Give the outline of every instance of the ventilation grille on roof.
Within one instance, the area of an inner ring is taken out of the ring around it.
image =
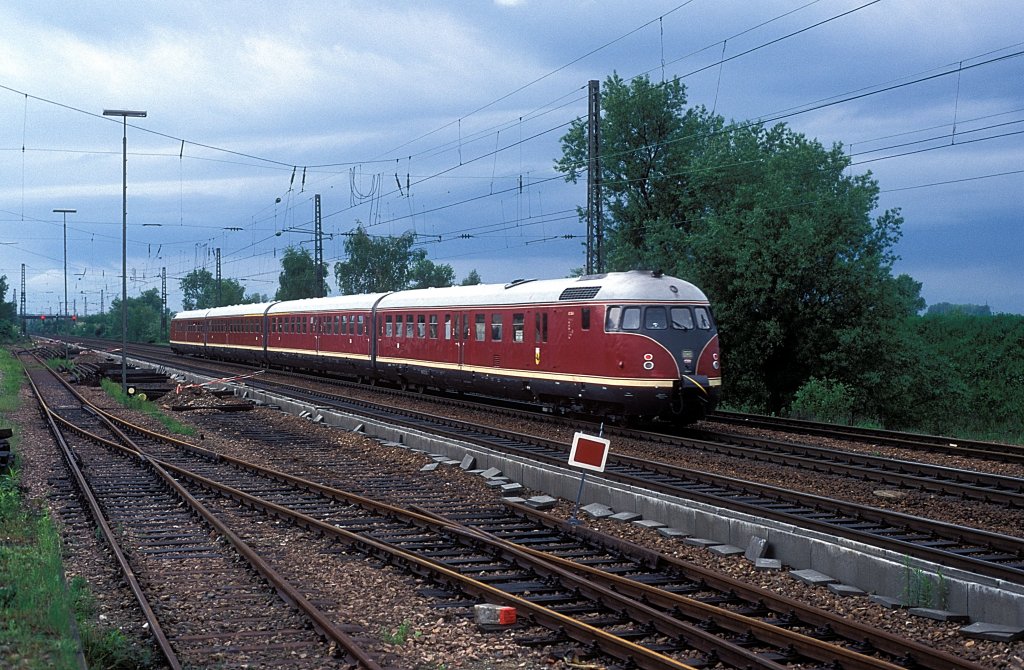
[[[591,299],[595,297],[602,287],[599,286],[592,286],[588,287],[572,287],[563,290],[559,297],[559,300],[580,300]]]

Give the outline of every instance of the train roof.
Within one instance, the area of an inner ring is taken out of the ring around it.
[[[570,301],[624,301],[674,301],[707,302],[706,296],[693,284],[676,278],[649,272],[634,271],[567,278],[540,280],[519,280],[505,284],[484,284],[398,292],[390,294],[381,301],[379,307],[383,309],[392,308],[473,307],[490,305],[549,304]]]
[[[281,313],[360,310],[370,310],[376,303],[380,309],[469,308],[494,305],[551,304],[570,301],[579,302],[708,302],[705,294],[691,283],[662,274],[642,271],[632,271],[568,278],[537,280],[518,280],[505,284],[486,284],[319,298],[231,306],[202,310],[194,310],[178,313],[175,319],[271,315]]]

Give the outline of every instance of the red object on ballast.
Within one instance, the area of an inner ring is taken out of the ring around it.
[[[486,625],[511,625],[516,623],[516,607],[488,604],[481,604],[474,607],[476,623]]]

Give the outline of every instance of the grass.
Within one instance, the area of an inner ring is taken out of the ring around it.
[[[134,396],[126,396],[122,391],[120,384],[108,379],[101,379],[101,386],[105,392],[113,398],[121,405],[129,409],[142,412],[158,421],[172,433],[186,435],[195,435],[197,431],[194,427],[184,424],[165,414],[156,406],[144,399]]]
[[[61,539],[51,518],[24,501],[19,484],[21,476],[17,467],[0,475],[0,667],[29,670],[44,669],[70,670],[82,667],[78,655],[80,647],[84,651],[88,668],[113,670],[153,667],[149,650],[136,648],[118,630],[99,626],[92,605],[93,599],[84,580],[76,578],[69,585],[64,579]],[[4,349],[0,349],[0,427],[9,425],[8,415],[18,407],[18,393],[22,380],[22,366]],[[17,434],[11,441],[13,449],[17,453]]]

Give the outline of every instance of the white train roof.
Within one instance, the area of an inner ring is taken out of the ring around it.
[[[662,275],[657,277],[648,272],[633,271],[580,277],[542,280],[520,280],[506,284],[485,284],[398,292],[388,295],[379,305],[380,309],[455,308],[491,305],[547,304],[569,301],[670,301],[688,301],[707,302],[706,296],[694,285],[679,279]]]
[[[455,309],[494,305],[547,304],[570,301],[673,302],[708,302],[705,294],[693,284],[677,278],[641,271],[631,271],[570,278],[539,280],[519,280],[506,284],[486,284],[319,298],[231,306],[177,313],[175,319],[271,315],[285,313],[303,313],[327,311],[363,311],[371,309],[376,302],[379,309],[417,309],[440,308]]]

